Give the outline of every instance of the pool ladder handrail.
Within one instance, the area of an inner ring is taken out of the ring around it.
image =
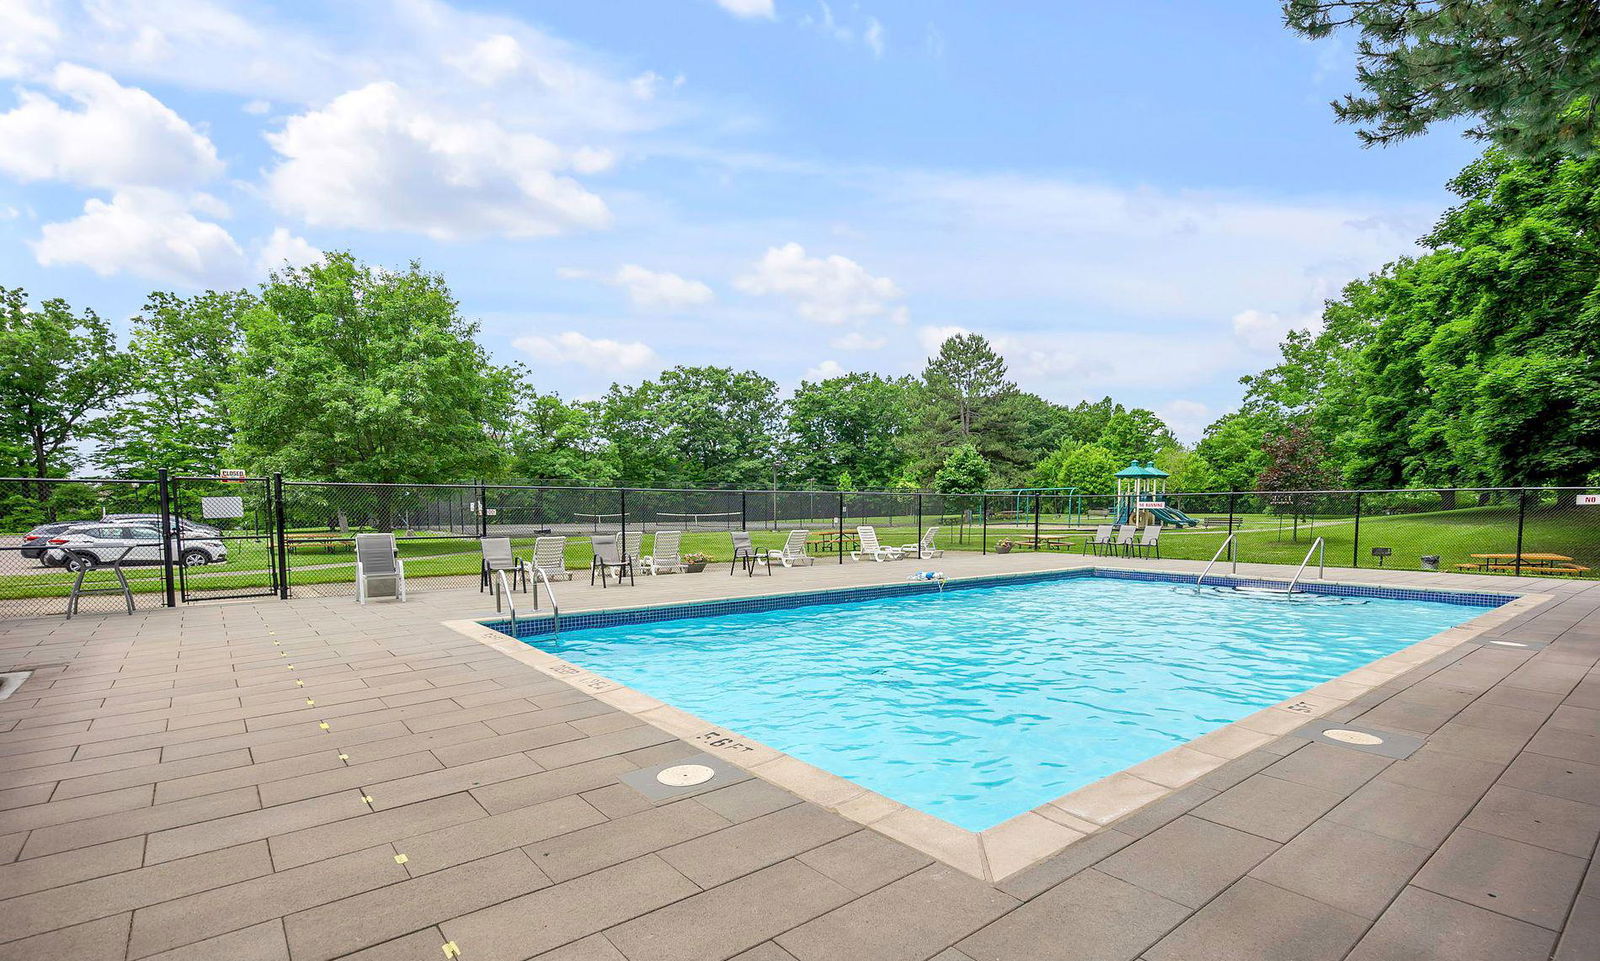
[[[514,601],[514,597],[506,578],[506,571],[498,569],[493,572],[495,576],[494,590],[497,614],[502,611],[502,597],[505,605],[509,609],[512,636],[516,635],[518,619]]]
[[[534,578],[532,591],[535,611],[539,608],[538,595],[538,583],[543,581],[552,607],[553,629],[553,636],[559,640],[559,625],[560,615],[559,604],[553,590],[553,586],[547,574],[542,568],[535,565],[529,564],[528,569]]]
[[[1313,553],[1317,553],[1319,557],[1319,568],[1318,579],[1325,579],[1325,542],[1324,537],[1318,536],[1311,546],[1287,589],[1287,593],[1292,594],[1306,567]]]
[[[1210,571],[1212,567],[1221,556],[1225,550],[1230,551],[1231,569],[1233,573],[1237,573],[1237,555],[1236,534],[1230,533],[1196,580],[1196,588],[1203,586],[1203,579]]]

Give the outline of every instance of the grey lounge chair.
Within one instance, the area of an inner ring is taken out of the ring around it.
[[[403,563],[398,557],[393,533],[368,533],[355,535],[356,563],[356,589],[358,602],[364,604],[371,595],[370,586],[373,581],[392,583],[392,593],[396,599],[403,602],[406,598],[405,579]]]
[[[599,572],[602,588],[607,587],[607,573],[614,572],[619,585],[622,577],[628,577],[631,586],[634,582],[634,570],[632,558],[623,555],[620,543],[621,535],[596,535],[591,538],[593,553],[591,565],[591,586],[594,582],[595,573]]]
[[[1099,554],[1102,548],[1111,545],[1114,527],[1110,525],[1101,525],[1096,528],[1093,537],[1083,542],[1082,547],[1084,554],[1092,550],[1095,554]]]
[[[770,558],[766,555],[758,553],[754,547],[749,533],[745,531],[735,531],[731,533],[733,548],[733,558],[730,567],[730,577],[742,563],[748,576],[752,576],[756,565],[764,565],[769,576],[771,575],[771,567]]]
[[[1131,555],[1138,530],[1136,526],[1129,524],[1120,526],[1114,543],[1108,545],[1108,549],[1119,555]]]
[[[492,580],[496,572],[503,571],[511,574],[510,585],[514,591],[520,579],[522,590],[527,591],[528,573],[527,564],[515,555],[510,537],[495,537],[479,538],[482,555],[482,563],[480,581],[480,592],[486,589],[493,589]]]
[[[1142,556],[1152,553],[1159,559],[1159,538],[1162,529],[1162,525],[1148,525],[1143,530],[1137,543],[1132,546],[1132,550]]]

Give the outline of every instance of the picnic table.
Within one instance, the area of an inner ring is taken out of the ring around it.
[[[806,548],[809,553],[819,555],[859,549],[859,534],[851,529],[842,532],[832,531],[815,534],[809,537],[806,543]]]
[[[1575,564],[1573,557],[1552,553],[1526,552],[1519,555],[1515,553],[1474,553],[1469,555],[1480,562],[1455,565],[1459,570],[1516,571],[1519,566],[1534,575],[1551,574],[1579,574],[1588,572],[1591,568]]]
[[[1034,550],[1065,550],[1071,546],[1069,540],[1070,534],[1042,533],[1036,536],[1029,535],[1015,539],[1019,546]]]

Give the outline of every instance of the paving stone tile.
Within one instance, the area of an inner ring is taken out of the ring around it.
[[[1600,954],[1600,898],[1580,896],[1575,902],[1559,943],[1558,949],[1552,961],[1588,961]]]
[[[550,770],[616,754],[622,754],[664,743],[678,742],[676,737],[649,725],[553,745],[529,751],[527,755],[545,769]]]
[[[811,804],[801,804],[737,825],[721,828],[699,837],[658,851],[658,856],[701,887],[710,888],[821,846],[859,830],[858,824]]]
[[[609,786],[583,792],[580,796],[608,818],[612,819],[640,812],[655,806],[655,802],[627,784],[618,783]]]
[[[758,778],[750,778],[724,788],[696,796],[696,801],[734,823],[749,820],[800,803],[800,799],[788,790]]]
[[[1585,860],[1527,844],[1463,828],[1455,831],[1413,879],[1414,886],[1554,930],[1559,930],[1586,868]]]
[[[153,797],[153,786],[145,785],[66,800],[53,802],[0,812],[0,834],[30,831],[52,825],[84,820],[110,813],[125,812],[149,806]]]
[[[1525,790],[1592,804],[1600,796],[1600,766],[1571,760],[1524,753],[1508,767],[1500,783]]]
[[[53,781],[21,787],[0,790],[0,811],[44,803],[50,799],[57,786]]]
[[[1258,773],[1195,809],[1193,815],[1282,843],[1345,799],[1341,794]]]
[[[1095,867],[1100,872],[1133,884],[1168,900],[1194,908],[1199,908],[1278,849],[1276,842],[1195,817],[1183,816],[1101,862]]]
[[[8,766],[0,783],[9,788],[37,784],[67,781],[159,763],[160,749],[153,748],[148,750],[91,759],[30,766],[25,768],[15,769]],[[99,791],[72,791],[62,796],[71,797]],[[113,788],[128,786],[117,783]]]
[[[1431,854],[1431,850],[1353,828],[1335,821],[1319,820],[1251,871],[1250,876],[1363,918],[1374,919],[1379,916]]]
[[[1600,764],[1600,729],[1582,730],[1573,730],[1556,727],[1546,727],[1533,737],[1527,747],[1528,752],[1559,758],[1578,761],[1593,765]]]
[[[441,949],[447,939],[438,927],[430,927],[344,956],[340,961],[419,961],[424,958],[431,959],[436,955],[443,957]]]
[[[1548,930],[1417,888],[1408,886],[1349,954],[1347,961],[1548,961],[1556,936]]]
[[[0,871],[0,900],[137,868],[143,864],[144,844],[143,838],[129,838],[20,862]]]
[[[547,875],[558,881],[563,881],[728,827],[726,821],[690,798],[637,814],[603,822],[528,845],[526,851]]]
[[[1446,725],[1428,738],[1428,744],[1439,751],[1497,763],[1506,764],[1516,757],[1528,740],[1528,735],[1515,734],[1456,723]]]
[[[1449,796],[1474,800],[1480,797],[1505,770],[1505,764],[1469,758],[1441,751],[1428,744],[1424,746],[1407,758],[1389,765],[1374,780],[1390,782]]]
[[[629,961],[603,934],[595,934],[539,955],[532,961]],[[756,957],[748,951],[737,956],[737,958]],[[770,961],[783,961],[775,956]]]
[[[135,910],[127,957],[137,959],[393,883],[406,879],[406,870],[394,860],[393,849],[386,845],[221,887],[208,885],[209,890]],[[257,842],[264,855],[267,844]]]
[[[283,921],[294,961],[324,961],[416,931],[499,902],[513,894],[533,891],[548,885],[548,880],[520,850],[511,850],[290,915]]]
[[[1037,896],[1131,844],[1138,839],[1115,828],[1102,828],[1056,854],[997,883],[998,889],[1016,898],[1027,900]]]
[[[1009,911],[1018,901],[943,864],[934,864],[806,923],[774,940],[801,961],[820,961],[846,957],[884,961],[909,961],[926,958],[963,938]]]
[[[570,796],[532,806],[518,809],[398,841],[409,860],[408,868],[414,876],[517,847],[532,846],[558,835],[565,835],[604,822],[604,818],[581,798]],[[535,856],[543,871],[545,864]]]
[[[1113,822],[1112,826],[1122,833],[1138,837],[1142,837],[1189,813],[1195,808],[1217,796],[1220,792],[1207,785],[1196,783],[1183,788],[1167,796],[1149,803],[1132,813]],[[1276,760],[1276,755],[1262,754],[1261,756]]]
[[[266,762],[328,750],[330,733],[321,730],[314,721],[301,726],[252,732],[228,740],[243,742],[249,747],[256,762]],[[400,720],[351,729],[342,724],[337,739],[337,746],[347,752],[363,745],[413,736]],[[376,760],[381,758],[368,756],[362,760]],[[193,750],[200,746],[184,746]],[[386,752],[385,757],[398,755]],[[417,753],[413,750],[400,753]]]
[[[1529,843],[1583,858],[1591,857],[1600,834],[1600,806],[1527,791],[1499,784],[1489,791],[1464,822],[1464,826],[1479,831]]]
[[[192,944],[150,957],[147,961],[289,961],[290,956],[281,921],[276,919]]]
[[[56,961],[121,961],[124,955],[131,914],[123,913],[59,929],[0,945],[0,961]]]
[[[957,944],[958,949],[974,961],[1128,961],[1153,944],[1190,914],[1189,908],[1091,868],[1053,888]]]
[[[362,764],[343,766],[329,770],[262,784],[260,789],[263,805],[271,806],[359,787],[371,788],[394,779],[438,770],[443,766],[428,752],[424,751]]]
[[[135,809],[35,830],[31,834],[23,852],[25,859],[133,836],[160,831],[174,826],[198,823],[258,808],[259,804],[256,789],[248,787],[222,793]]]
[[[275,867],[282,870],[389,842],[396,842],[488,817],[469,795],[457,794],[369,814],[358,796],[351,796],[350,812],[344,819],[271,836],[269,842]],[[301,805],[319,803],[323,799],[311,799]]]
[[[858,830],[853,833],[798,855],[798,860],[858,894],[865,894],[908,875],[932,863],[932,858],[872,830]]]
[[[646,856],[506,901],[441,924],[446,937],[460,945],[463,957],[476,961],[521,961],[593,934],[699,892],[699,888],[654,856]]]
[[[231,749],[232,745],[220,745],[216,743],[226,737],[243,733],[246,727],[242,721],[228,721],[175,731],[160,730],[155,732],[81,745],[74,756],[79,759],[106,756],[151,748],[161,748],[163,760],[175,760],[204,753],[213,753]],[[209,749],[199,749],[202,744]],[[197,749],[189,754],[191,748]]]
[[[610,713],[615,709],[592,698],[581,697],[571,703],[550,707],[545,707],[537,711],[493,718],[485,721],[486,725],[500,734],[507,734],[542,726]]]
[[[517,754],[427,772],[368,785],[368,792],[373,798],[373,808],[380,810],[453,793],[469,791],[482,786],[541,772],[542,768],[525,754]]]
[[[1302,896],[1246,876],[1147,951],[1144,956],[1151,961],[1338,961],[1356,943],[1368,926],[1365,920]]]
[[[551,771],[521,777],[472,789],[471,794],[489,813],[500,813],[517,808],[617,783],[617,776],[634,768],[620,757],[608,757]]]
[[[485,725],[480,725],[489,732],[489,736],[471,739],[463,743],[432,748],[434,754],[446,766],[451,767],[489,760],[579,739],[586,735],[566,723],[556,723],[499,736]]]
[[[1325,819],[1432,850],[1460,823],[1472,805],[1471,799],[1451,797],[1380,779],[1370,782],[1327,814]]]
[[[728,957],[749,948],[850,901],[855,894],[798,861],[786,860],[667,906],[606,931],[607,939],[632,961],[690,961]]]
[[[1389,758],[1317,742],[1313,742],[1265,769],[1263,773],[1283,780],[1287,780],[1347,796],[1392,764]]]
[[[363,816],[371,811],[361,800],[360,792],[353,790],[209,820],[153,833],[147,838],[146,863],[157,863],[281,834],[288,834],[308,827]]]
[[[176,862],[124,872],[33,893],[8,900],[0,914],[0,942],[13,940],[123,912],[269,874],[271,868],[265,844],[259,842]]]

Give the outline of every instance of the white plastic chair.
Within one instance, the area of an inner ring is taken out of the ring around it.
[[[652,575],[683,571],[685,566],[681,559],[680,552],[682,531],[656,531],[652,554],[640,558],[640,564],[645,573]]]
[[[546,579],[553,580],[558,578],[571,579],[573,574],[566,568],[564,552],[567,538],[563,536],[541,536],[536,539],[533,560],[531,567],[543,573]]]
[[[860,561],[864,556],[879,562],[900,559],[905,552],[900,548],[880,544],[874,526],[859,526],[857,530],[860,548],[851,552],[852,560]]]
[[[788,533],[785,543],[781,549],[768,549],[768,559],[780,561],[785,567],[793,567],[801,564],[810,565],[816,559],[805,552],[809,531],[803,530],[793,530]]]
[[[908,556],[916,556],[924,558],[942,556],[943,550],[937,547],[935,539],[940,528],[936,525],[925,530],[919,542],[904,545],[901,551]]]
[[[390,533],[368,533],[355,535],[356,563],[356,590],[358,602],[364,604],[371,595],[370,584],[373,580],[390,582],[393,586],[392,591],[396,599],[403,602],[406,598],[405,579],[403,563],[398,557],[394,535]]]

